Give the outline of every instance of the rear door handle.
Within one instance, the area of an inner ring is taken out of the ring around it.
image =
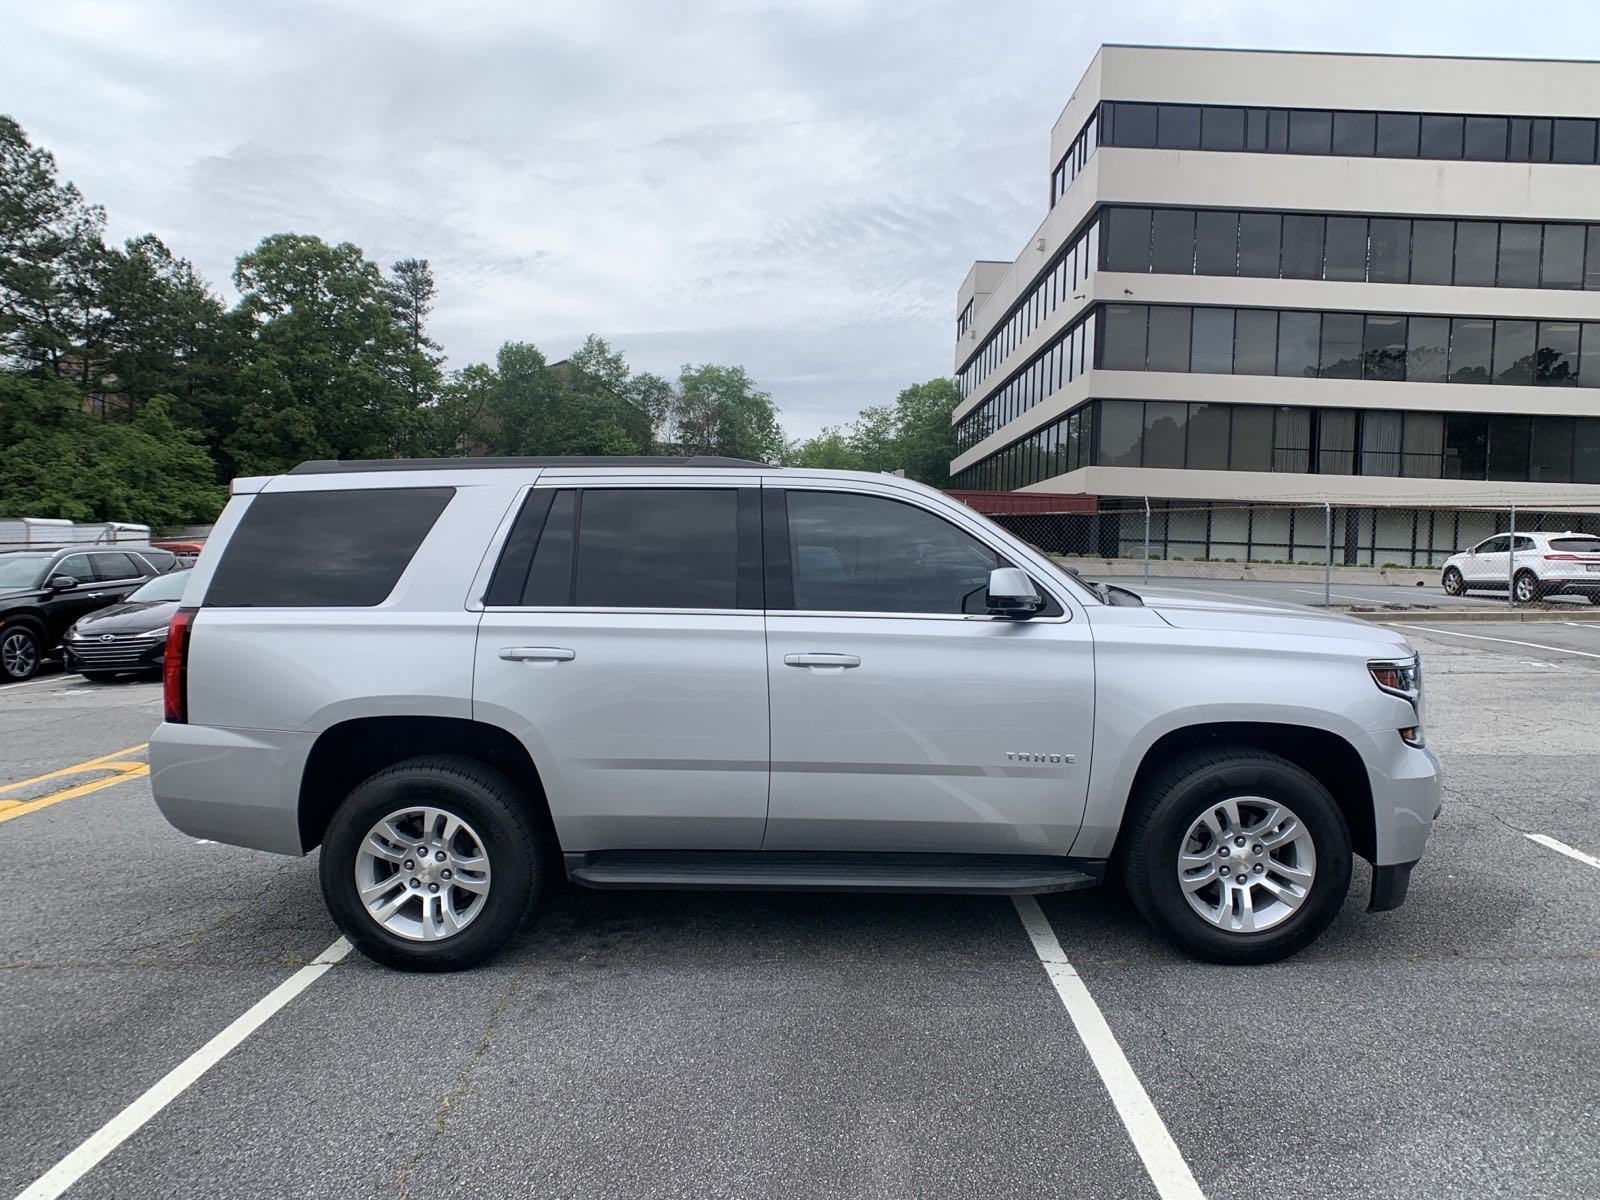
[[[550,647],[513,647],[500,648],[499,657],[504,660],[514,661],[549,662],[570,661],[576,657],[574,650],[568,648]]]
[[[857,656],[848,654],[811,652],[785,654],[784,661],[786,665],[798,667],[843,669],[859,667],[861,659]]]

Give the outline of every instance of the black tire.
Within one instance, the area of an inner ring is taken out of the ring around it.
[[[37,673],[42,661],[42,642],[38,632],[33,626],[19,622],[0,628],[0,682],[22,682],[31,678]]]
[[[1288,958],[1317,938],[1336,917],[1348,893],[1352,866],[1350,835],[1342,814],[1326,787],[1302,768],[1272,753],[1241,747],[1193,752],[1178,758],[1152,778],[1136,799],[1130,822],[1123,874],[1136,908],[1167,939],[1188,954],[1207,961],[1228,964],[1259,964]],[[1211,806],[1227,798],[1253,796],[1284,803],[1299,817],[1310,835],[1316,858],[1316,872],[1301,906],[1275,926],[1259,932],[1231,932],[1210,923],[1190,906],[1178,879],[1178,858],[1191,825]]]
[[[1600,593],[1592,592],[1587,595],[1588,601],[1591,605],[1600,605]]]
[[[1512,587],[1512,597],[1515,604],[1535,603],[1544,597],[1544,590],[1534,572],[1527,570],[1521,570],[1514,576]]]
[[[1442,589],[1448,596],[1461,596],[1466,594],[1467,590],[1463,574],[1457,569],[1453,567],[1445,569],[1442,578]]]
[[[325,902],[340,931],[362,954],[384,965],[409,971],[451,971],[473,967],[489,959],[517,932],[532,911],[542,881],[540,835],[528,798],[507,776],[473,759],[451,755],[411,759],[376,773],[354,789],[333,814],[324,839],[319,870]],[[365,837],[375,824],[398,809],[422,803],[456,814],[478,833],[489,860],[491,884],[481,911],[460,932],[436,941],[411,940],[388,930],[369,914],[356,888],[356,855]]]

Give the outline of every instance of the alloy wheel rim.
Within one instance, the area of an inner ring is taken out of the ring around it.
[[[1212,803],[1192,822],[1178,850],[1177,871],[1179,885],[1191,909],[1211,926],[1229,933],[1257,933],[1280,925],[1302,907],[1314,884],[1316,872],[1315,844],[1299,815],[1282,802],[1258,796],[1238,796]]]
[[[1446,573],[1445,580],[1444,589],[1447,593],[1453,595],[1460,593],[1462,580],[1459,572],[1451,571]]]
[[[1516,579],[1516,596],[1519,601],[1530,601],[1533,597],[1534,588],[1531,579],[1525,575]]]
[[[9,635],[0,644],[0,665],[7,674],[15,678],[23,678],[37,667],[37,653],[32,640],[25,632],[18,630]]]
[[[417,805],[394,810],[374,824],[365,835],[356,855],[354,870],[357,893],[368,915],[385,930],[409,941],[436,942],[456,936],[476,920],[485,907],[490,889],[490,861],[482,839],[473,827],[452,811],[436,807]]]

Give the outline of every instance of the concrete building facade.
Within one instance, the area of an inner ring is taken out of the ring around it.
[[[1478,507],[1560,505],[1600,498],[1600,63],[1263,52],[1107,45],[1094,58],[1051,133],[1046,217],[1012,262],[977,261],[958,290],[955,365],[960,392],[952,489],[1086,494],[1110,510],[1137,496],[1190,506],[1329,502],[1340,507],[1344,561],[1433,561],[1499,526]],[[1241,549],[1249,534],[1230,529],[1217,544]]]

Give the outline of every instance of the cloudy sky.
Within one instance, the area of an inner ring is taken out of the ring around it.
[[[505,339],[531,340],[558,358],[594,330],[642,367],[673,375],[684,362],[742,363],[774,397],[790,435],[806,435],[951,368],[955,291],[973,258],[1013,258],[1045,212],[1049,129],[1101,41],[1600,58],[1600,6],[1592,0],[1539,3],[1409,0],[1110,0],[1097,4],[1011,0],[821,0],[704,2],[593,0],[260,0],[247,4],[170,0],[0,0],[0,106],[57,155],[61,173],[107,209],[115,238],[154,230],[229,296],[232,261],[266,234],[288,230],[355,242],[380,264],[414,255],[432,260],[441,291],[433,328],[455,367],[488,358]]]

